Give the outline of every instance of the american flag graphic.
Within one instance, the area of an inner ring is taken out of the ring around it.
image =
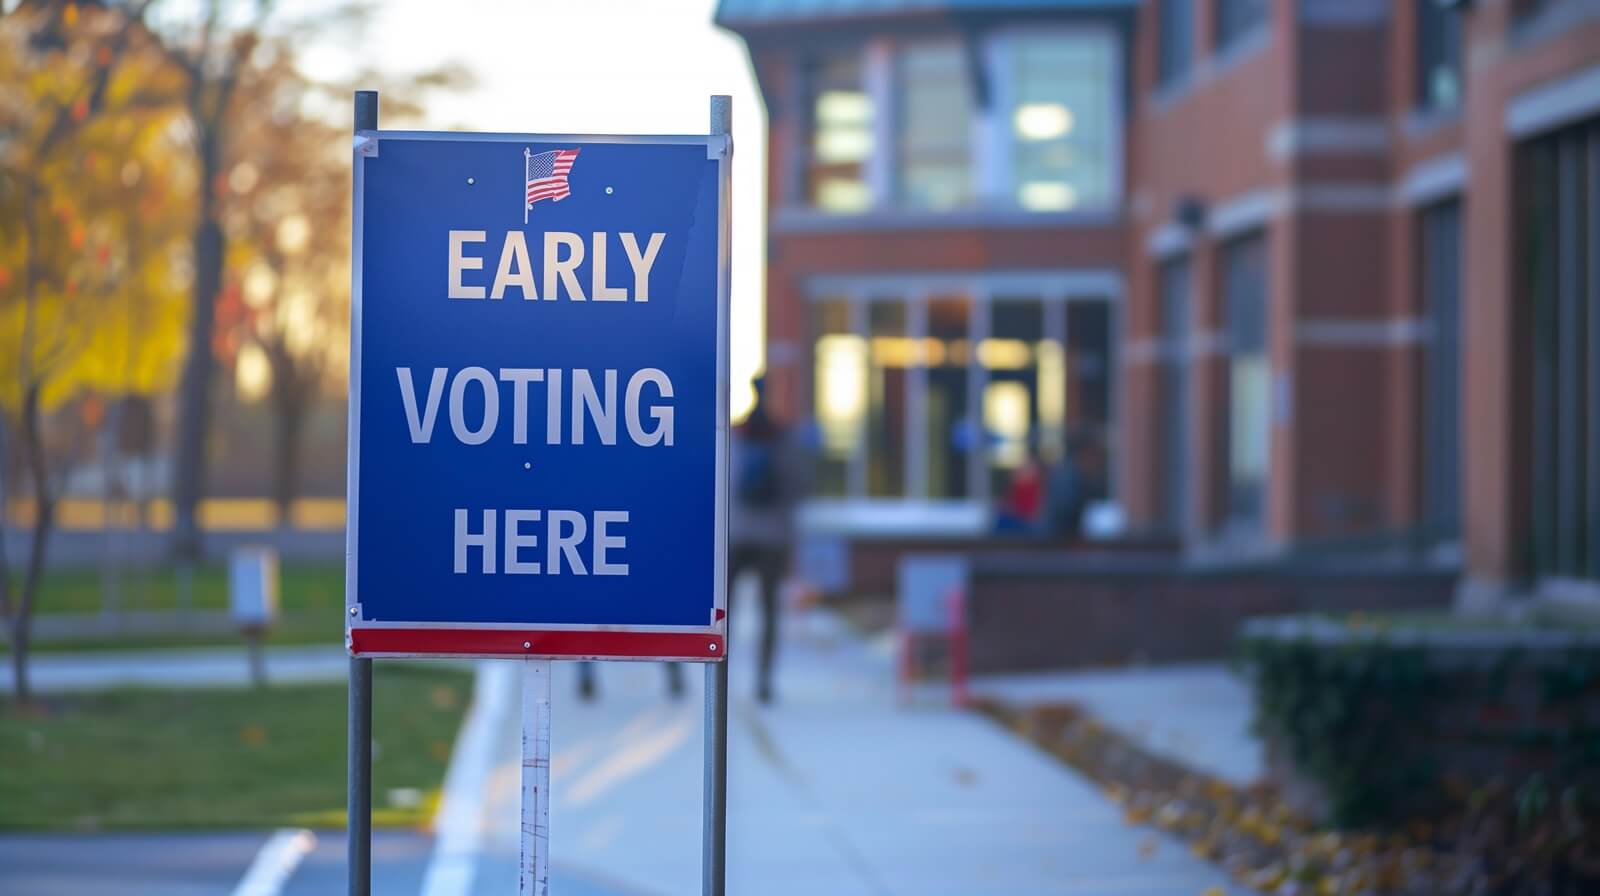
[[[527,212],[535,202],[546,199],[557,201],[570,195],[568,177],[578,153],[579,149],[565,149],[536,154],[525,148],[526,180],[525,223]]]

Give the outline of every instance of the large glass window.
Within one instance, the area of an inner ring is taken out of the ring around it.
[[[864,166],[874,150],[873,125],[873,101],[863,86],[860,52],[850,52],[820,57],[814,60],[809,72],[811,91],[811,150],[807,175],[807,197],[812,205],[824,211],[859,212],[873,204]]]
[[[826,498],[921,498],[944,501],[1008,495],[1016,472],[1032,457],[1045,467],[1061,458],[1068,435],[1076,432],[1106,435],[1114,375],[1111,303],[1104,301],[1048,299],[1026,292],[985,302],[963,291],[950,290],[908,300],[865,293],[851,299],[822,298],[811,303],[818,456],[816,495]]]
[[[1600,579],[1600,403],[1600,119],[1539,140],[1521,151],[1520,186],[1527,199],[1522,238],[1524,289],[1531,305],[1531,343],[1525,355],[1531,362],[1531,511],[1532,559],[1535,573],[1554,577]]]
[[[1159,437],[1162,469],[1162,507],[1165,526],[1171,532],[1183,532],[1186,528],[1188,490],[1189,486],[1187,454],[1188,436],[1188,339],[1190,324],[1190,260],[1184,256],[1165,262],[1159,270],[1162,357],[1161,404]]]
[[[928,497],[938,499],[969,497],[969,460],[976,441],[970,415],[969,365],[972,354],[970,328],[973,302],[965,297],[932,298],[927,304],[927,337],[923,355],[927,365],[925,409],[926,492]]]
[[[1217,0],[1216,11],[1216,47],[1220,50],[1225,49],[1267,22],[1269,13],[1268,0]]]
[[[1424,524],[1433,538],[1454,539],[1459,535],[1461,456],[1460,368],[1461,352],[1460,286],[1462,261],[1460,203],[1450,200],[1426,210],[1421,218],[1422,290],[1425,310],[1430,324],[1430,338],[1427,350],[1423,478]]]
[[[1228,466],[1227,515],[1229,528],[1246,537],[1264,534],[1267,484],[1269,472],[1271,371],[1267,347],[1268,293],[1266,238],[1260,233],[1236,239],[1224,246],[1222,261],[1223,288],[1229,349],[1228,370]]]
[[[1420,107],[1433,110],[1454,109],[1461,102],[1461,61],[1462,33],[1460,8],[1446,6],[1438,0],[1414,0],[1416,9],[1417,49],[1417,102]]]
[[[866,408],[867,351],[865,341],[855,332],[850,301],[841,299],[829,299],[812,303],[812,314],[814,390],[813,402],[818,431],[817,466],[813,487],[815,494],[825,497],[843,497],[850,493],[850,465],[861,438]]]
[[[907,45],[900,56],[898,71],[900,122],[898,133],[898,200],[905,207],[920,209],[947,209],[969,203],[972,191],[971,126],[973,114],[965,50],[957,43]]]
[[[990,335],[979,343],[977,360],[987,371],[988,381],[985,386],[982,404],[982,420],[988,451],[991,495],[1005,495],[1012,476],[1039,448],[1036,428],[1040,418],[1040,375],[1038,346],[1045,338],[1043,303],[1036,299],[1007,299],[994,300],[990,309]]]
[[[906,413],[908,369],[916,363],[918,352],[916,344],[909,338],[906,307],[903,301],[870,301],[867,306],[869,339],[868,363],[867,464],[867,494],[874,497],[899,497],[905,495],[906,431]]]
[[[1059,411],[1051,413],[1048,402],[1041,401],[1043,422],[1048,430],[1053,427],[1063,430],[1101,430],[1109,419],[1114,370],[1111,360],[1111,306],[1104,301],[1080,301],[1068,302],[1065,309],[1066,327],[1066,360],[1062,368],[1066,383],[1065,400]],[[1054,342],[1041,343],[1041,353],[1053,349]],[[1047,368],[1041,361],[1041,379],[1046,378]]]
[[[1010,106],[1006,113],[1011,141],[1011,188],[1015,202],[1027,210],[1050,211],[1105,207],[1114,201],[1116,47],[1111,34],[1095,32],[1044,32],[1013,37],[1006,45],[1009,50]]]
[[[1159,0],[1159,21],[1158,80],[1160,84],[1165,85],[1181,80],[1189,71],[1192,63],[1194,44],[1194,0]]]

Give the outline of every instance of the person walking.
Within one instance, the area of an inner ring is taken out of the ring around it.
[[[787,429],[770,414],[764,377],[754,380],[756,402],[748,418],[733,430],[730,449],[731,489],[729,536],[729,588],[744,572],[756,575],[762,608],[762,624],[758,664],[757,699],[764,704],[774,700],[774,673],[780,612],[779,587],[789,568],[794,508],[803,496],[805,456]]]
[[[579,676],[578,695],[584,701],[592,701],[597,697],[598,689],[595,666],[596,664],[590,661],[581,661],[579,665],[578,672]],[[674,700],[680,699],[685,692],[683,671],[678,663],[666,663],[668,697]]]
[[[1064,458],[1052,471],[1046,496],[1046,523],[1049,533],[1058,538],[1074,542],[1083,539],[1085,515],[1090,505],[1106,497],[1104,458],[1097,433],[1083,429],[1069,437]]]

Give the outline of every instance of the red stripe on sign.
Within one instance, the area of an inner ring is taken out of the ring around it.
[[[671,632],[500,630],[440,628],[352,628],[349,635],[352,656],[415,655],[524,657],[537,656],[572,658],[667,659],[690,661],[716,661],[722,659],[726,644],[723,635]]]

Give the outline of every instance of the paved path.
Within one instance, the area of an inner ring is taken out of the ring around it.
[[[1260,743],[1249,734],[1252,700],[1248,685],[1223,664],[1173,665],[981,678],[971,683],[974,694],[1019,706],[1065,701],[1080,704],[1096,717],[1154,751],[1239,784],[1248,784],[1263,775],[1264,769]]]
[[[777,707],[754,704],[750,631],[736,632],[730,734],[729,893],[777,896],[1184,896],[1216,885],[1233,894],[1223,874],[1157,833],[1124,825],[1119,810],[1064,766],[980,716],[928,704],[905,710],[894,703],[890,660],[822,615],[790,624],[782,658]],[[618,663],[600,668],[601,697],[591,704],[576,699],[576,667],[558,663],[554,690],[552,843],[554,896],[675,896],[699,892],[702,729],[699,668],[688,668],[689,698],[668,701],[661,668]],[[0,893],[116,893],[185,896],[230,895],[270,834],[0,836]],[[516,887],[520,730],[514,661],[499,664],[501,685],[482,722],[485,760],[463,821],[470,835],[453,840],[465,848],[454,892],[442,884],[423,890],[451,834],[381,833],[375,845],[375,893],[432,896],[508,896]],[[189,650],[147,654],[41,655],[37,676],[42,689],[140,684],[223,685],[244,682],[244,659],[237,650]],[[342,835],[323,832],[286,882],[282,896],[330,896],[344,892]],[[345,662],[337,647],[273,650],[273,674],[283,679],[339,678]]]
[[[0,895],[27,896],[244,896],[237,887],[271,832],[228,832],[199,834],[0,835]],[[424,833],[384,831],[375,835],[373,894],[414,894],[433,847],[433,838]],[[342,896],[346,893],[344,833],[320,832],[278,896]],[[550,887],[555,896],[635,896],[593,880],[556,867]],[[515,884],[511,891],[501,891],[495,896],[512,896]]]
[[[249,685],[248,655],[243,647],[70,652],[66,653],[34,653],[30,658],[30,680],[36,692],[98,690],[126,686],[165,687],[241,687]],[[347,658],[341,645],[300,647],[275,647],[265,650],[268,679],[280,683],[341,680],[347,675]],[[0,691],[10,691],[13,678],[9,663],[0,668]]]
[[[769,896],[1066,896],[1177,896],[1227,884],[1225,876],[1161,835],[1125,826],[1118,810],[1080,777],[982,717],[945,708],[897,709],[892,700],[890,665],[851,636],[819,618],[808,633],[785,641],[778,707],[764,708],[753,702],[748,633],[736,638],[730,737],[729,893]],[[625,893],[658,896],[699,892],[701,737],[698,670],[690,670],[691,700],[666,702],[662,672],[650,666],[612,665],[601,668],[601,699],[589,705],[575,699],[575,669],[558,665],[553,694],[552,853],[571,871],[601,877]],[[498,723],[492,765],[484,785],[483,837],[469,896],[511,893],[516,885],[519,749],[515,689]]]

